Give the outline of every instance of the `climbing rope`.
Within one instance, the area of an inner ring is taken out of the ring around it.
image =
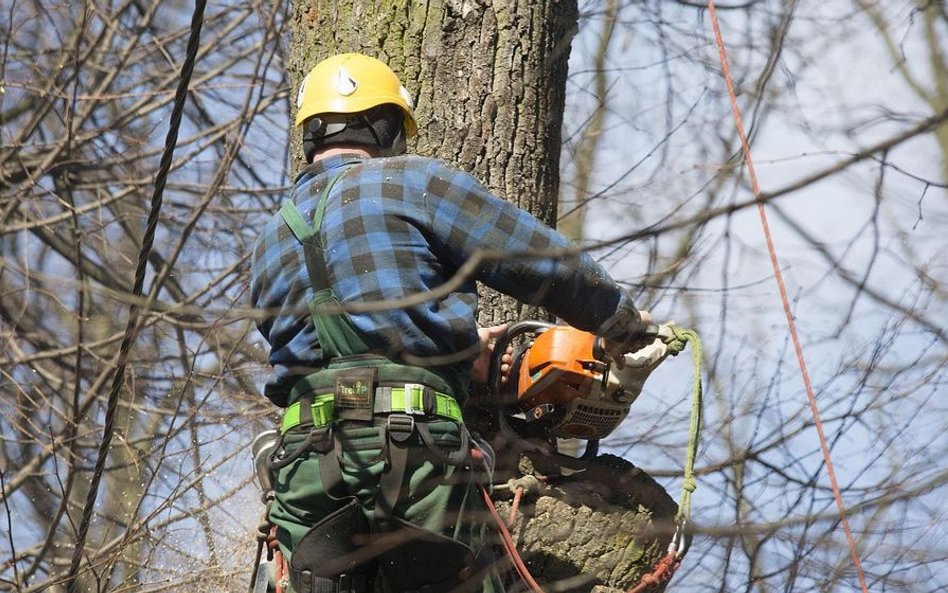
[[[684,466],[682,489],[677,517],[679,528],[683,530],[686,525],[691,519],[691,497],[697,487],[697,483],[694,473],[694,468],[703,420],[703,405],[702,401],[703,393],[701,377],[702,371],[703,350],[699,336],[695,331],[683,329],[675,325],[666,326],[671,333],[670,337],[663,339],[672,355],[676,355],[682,351],[686,344],[691,344],[693,371],[692,403],[689,427],[689,439]],[[679,556],[683,556],[685,551],[681,551]]]
[[[848,520],[824,431],[822,422],[798,335],[765,210],[758,181],[754,167],[748,140],[744,128],[740,109],[737,103],[736,94],[730,71],[723,39],[713,0],[707,1],[722,69],[728,91],[732,112],[740,139],[753,194],[758,199],[757,206],[775,276],[792,340],[802,376],[835,500],[857,574],[863,593],[869,593],[853,535]]]
[[[683,329],[673,325],[663,326],[667,333],[659,334],[672,356],[683,351],[686,345],[691,345],[693,368],[692,401],[689,425],[689,438],[683,472],[683,480],[676,518],[676,528],[665,555],[659,560],[652,572],[644,574],[638,583],[627,593],[642,593],[652,586],[667,583],[673,577],[690,545],[690,536],[688,532],[691,521],[692,495],[697,487],[694,468],[703,420],[703,405],[702,370],[703,351],[698,334],[692,330]]]
[[[643,593],[651,587],[668,583],[681,563],[681,559],[675,551],[670,551],[657,563],[653,571],[642,576],[639,583],[627,592],[630,593]]]
[[[269,512],[271,504],[275,497],[271,492],[267,494],[268,501],[266,505],[262,520],[258,526],[257,541],[257,547],[248,592],[257,593],[258,589],[258,575],[262,566],[261,561],[265,549],[267,561],[275,564],[275,572],[274,581],[275,593],[283,593],[287,590],[288,582],[288,569],[286,559],[279,547],[276,530],[276,526],[269,521]]]
[[[499,514],[494,504],[486,487],[481,484],[480,489],[485,503],[497,527],[501,542],[509,559],[512,563],[519,576],[528,589],[536,593],[545,593],[530,572],[519,553],[512,536],[504,521]]]
[[[114,431],[115,419],[129,353],[138,332],[138,325],[143,307],[139,303],[143,294],[144,281],[157,227],[162,202],[163,192],[173,160],[180,124],[199,45],[206,0],[197,0],[193,12],[186,56],[181,69],[181,77],[175,94],[169,129],[156,178],[149,214],[138,259],[132,294],[132,305],[117,359],[110,392],[108,396],[102,437],[77,533],[74,551],[66,578],[66,593],[78,593],[80,584],[77,578],[85,547],[85,543],[92,520],[92,516]]]

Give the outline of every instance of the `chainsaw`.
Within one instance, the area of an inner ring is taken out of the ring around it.
[[[650,325],[643,334],[643,347],[622,356],[621,364],[607,356],[602,338],[566,325],[557,325],[536,321],[514,323],[495,343],[488,378],[488,387],[498,400],[498,422],[500,430],[521,449],[539,451],[565,467],[579,468],[598,453],[598,442],[613,432],[629,414],[631,406],[638,397],[649,374],[669,355],[678,353],[670,350],[663,339],[669,332],[668,326]],[[578,458],[561,453],[555,445],[555,439],[577,439],[587,442],[584,454]],[[501,379],[500,367],[503,355],[517,338],[525,338],[513,351],[513,361],[505,383]]]

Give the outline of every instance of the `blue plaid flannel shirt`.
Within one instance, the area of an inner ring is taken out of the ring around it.
[[[482,249],[507,253],[568,248],[570,241],[525,211],[489,193],[474,177],[433,159],[416,156],[365,159],[356,155],[335,155],[310,164],[297,179],[291,197],[306,220],[311,220],[318,197],[328,181],[345,170],[331,192],[321,230],[331,285],[342,304],[396,299],[436,289],[446,283],[469,258]],[[423,358],[470,352],[469,362],[476,358],[478,339],[475,316],[477,308],[476,280],[528,304],[540,305],[577,328],[622,337],[630,322],[638,323],[638,316],[628,296],[595,261],[585,254],[561,259],[511,257],[482,263],[475,274],[446,296],[414,306],[347,315],[353,325],[376,352],[398,361],[404,353]],[[259,330],[271,345],[270,362],[274,370],[265,387],[265,395],[278,405],[286,405],[288,392],[298,378],[326,364],[306,305],[313,293],[301,247],[278,213],[263,228],[252,256],[251,306],[275,312],[257,322]]]

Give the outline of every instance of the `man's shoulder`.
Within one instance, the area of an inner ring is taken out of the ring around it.
[[[442,159],[414,154],[406,154],[402,155],[369,159],[364,162],[364,167],[394,170],[399,170],[445,175],[455,174],[466,175],[464,171]]]

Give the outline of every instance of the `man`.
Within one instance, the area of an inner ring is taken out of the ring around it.
[[[276,499],[268,514],[290,563],[291,582],[297,593],[371,590],[375,576],[381,575],[384,589],[399,591],[501,590],[484,557],[484,509],[475,487],[468,434],[461,415],[475,361],[482,380],[488,332],[476,329],[476,280],[529,304],[540,305],[577,328],[600,333],[617,353],[641,336],[646,320],[604,270],[584,254],[564,259],[515,257],[484,259],[465,277],[457,272],[480,253],[538,252],[568,248],[569,241],[522,210],[490,194],[473,177],[435,159],[405,155],[405,140],[417,132],[409,94],[386,64],[361,54],[342,54],[319,63],[303,81],[297,99],[296,127],[301,127],[307,166],[296,180],[290,199],[264,228],[253,255],[251,296],[253,306],[275,312],[258,323],[270,345],[273,370],[264,394],[285,411],[281,455],[275,461]]]

